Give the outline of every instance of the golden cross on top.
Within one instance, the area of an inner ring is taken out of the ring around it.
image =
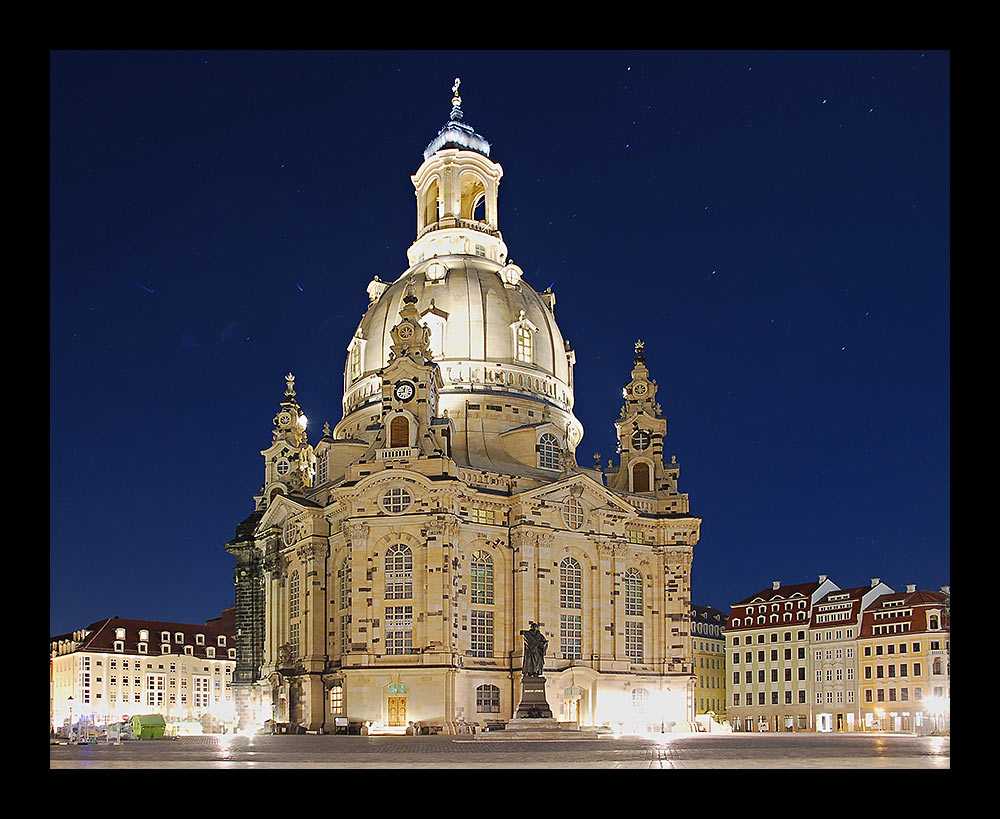
[[[452,105],[456,108],[460,106],[462,101],[458,93],[459,87],[461,83],[460,78],[456,77],[453,84],[452,88],[453,94]]]
[[[290,373],[285,376],[286,382],[286,389],[285,394],[289,396],[293,396],[296,394],[294,390],[294,380],[295,378],[293,374]]]

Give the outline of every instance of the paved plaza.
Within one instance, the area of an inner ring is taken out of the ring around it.
[[[902,734],[747,734],[666,734],[656,738],[623,737],[582,740],[484,739],[469,736],[385,737],[299,735],[293,736],[204,736],[90,745],[50,745],[50,769],[177,769],[181,768],[274,769],[707,769],[950,769],[950,737],[919,737]]]

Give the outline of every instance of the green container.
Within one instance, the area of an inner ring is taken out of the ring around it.
[[[156,714],[132,716],[131,721],[133,735],[139,739],[163,738],[164,737],[166,724],[162,715]]]

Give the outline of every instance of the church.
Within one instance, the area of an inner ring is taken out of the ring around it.
[[[241,728],[274,720],[304,731],[329,733],[362,725],[370,732],[430,731],[448,733],[503,728],[520,704],[524,641],[520,633],[535,622],[548,642],[544,658],[545,696],[554,716],[565,724],[627,732],[688,730],[694,719],[695,676],[690,631],[690,576],[700,524],[678,486],[679,464],[664,459],[665,419],[642,341],[636,344],[632,373],[623,372],[617,463],[579,465],[576,456],[584,431],[574,412],[574,353],[555,320],[555,293],[535,291],[511,260],[498,223],[498,190],[503,171],[486,139],[466,123],[456,78],[449,116],[413,176],[417,228],[403,272],[392,282],[375,278],[367,285],[368,306],[346,348],[341,420],[311,445],[294,378],[288,373],[268,448],[262,449],[264,477],[251,513],[224,547],[234,558],[237,658],[233,687]]]

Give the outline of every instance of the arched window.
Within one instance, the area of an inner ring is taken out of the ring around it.
[[[565,557],[560,564],[560,607],[565,608],[581,609],[582,597],[582,571],[579,563],[571,557]]]
[[[538,456],[538,465],[543,468],[558,469],[561,450],[559,443],[555,436],[550,433],[544,433],[539,437],[537,446]]]
[[[477,712],[484,713],[499,713],[500,709],[500,689],[494,685],[485,684],[477,687],[476,692],[476,696]]]
[[[494,571],[492,559],[485,551],[479,550],[472,554],[470,586],[472,604],[481,604],[492,605],[494,601]]]
[[[532,363],[533,359],[533,341],[530,328],[522,325],[516,328],[515,333],[515,339],[516,343],[515,356],[516,360],[525,363]]]
[[[300,614],[300,579],[298,570],[294,570],[290,576],[289,585],[289,618],[297,618]]]
[[[642,578],[640,572],[634,568],[630,568],[624,575],[623,581],[625,596],[625,616],[642,616],[643,612],[643,599]]]
[[[385,598],[390,599],[412,598],[412,581],[413,559],[412,553],[409,547],[403,544],[395,544],[388,549],[385,556]]]
[[[647,463],[639,461],[633,466],[632,473],[632,480],[633,486],[632,491],[637,493],[650,491],[650,487],[649,468]]]
[[[940,675],[942,672],[942,662],[940,658],[935,658],[933,662],[932,670],[932,674],[936,675]]]
[[[346,653],[350,646],[350,570],[348,561],[346,557],[341,563],[337,573],[338,587],[338,594],[340,649],[342,653]]]
[[[423,227],[439,221],[440,217],[440,206],[438,182],[436,178],[428,186],[425,198],[425,205]]]
[[[390,448],[409,447],[409,423],[406,417],[397,414],[392,420],[390,424]]]
[[[937,615],[931,615],[929,619],[929,629],[939,629],[939,619]]]

